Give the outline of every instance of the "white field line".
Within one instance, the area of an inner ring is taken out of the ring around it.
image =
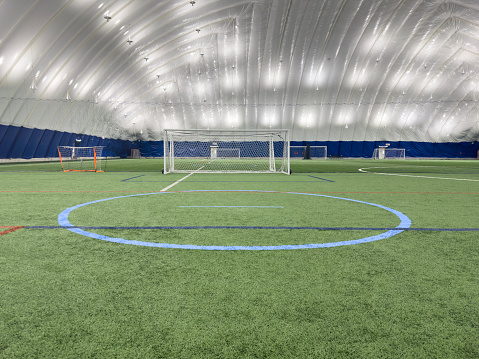
[[[385,167],[370,167],[368,168],[363,168],[359,169],[360,172],[374,174],[386,175],[395,176],[410,177],[417,178],[438,179],[447,180],[466,181],[470,181],[479,182],[479,180],[471,179],[450,178],[444,177],[434,177],[428,176],[412,175],[398,174],[390,173],[370,172],[366,171],[367,169],[378,168],[387,168]]]
[[[193,175],[193,174],[198,172],[208,164],[212,162],[211,161],[201,167],[195,171],[191,173],[190,173],[184,177],[180,179],[172,184],[159,191],[160,192],[164,192],[168,190],[176,185],[182,181]]]
[[[160,192],[164,192],[168,190],[176,185],[189,177],[194,174],[194,173],[195,172],[191,173],[182,178],[170,185],[166,187],[161,190],[160,191]]]

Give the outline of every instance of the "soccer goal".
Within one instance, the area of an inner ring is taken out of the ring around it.
[[[103,172],[102,167],[102,159],[104,146],[82,147],[62,146],[58,146],[58,151],[61,165],[64,172],[74,171],[81,172]]]
[[[190,130],[166,129],[164,135],[164,173],[190,173],[194,172],[207,173],[283,173],[290,174],[289,130]]]
[[[310,149],[309,158],[320,159],[327,159],[327,146],[310,146],[309,149]],[[307,146],[290,146],[290,156],[292,157],[299,158],[306,158],[307,152]]]
[[[405,159],[405,149],[401,148],[392,148],[381,147],[374,149],[373,155],[372,159]]]

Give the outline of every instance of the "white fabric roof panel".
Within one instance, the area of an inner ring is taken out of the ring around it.
[[[324,141],[411,141],[444,142],[475,141],[479,136],[478,98],[479,46],[479,3],[474,0],[449,1],[445,0],[196,0],[193,5],[189,0],[38,0],[34,1],[0,0],[0,124],[89,134],[111,138],[153,140],[161,139],[164,128],[290,128],[293,140]]]

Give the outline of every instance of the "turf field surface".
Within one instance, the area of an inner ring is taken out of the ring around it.
[[[162,161],[153,159],[108,161],[106,173],[62,173],[58,163],[0,164],[0,283],[0,358],[50,357],[192,358],[478,358],[479,285],[477,280],[479,171],[478,161],[382,161],[362,160],[292,161],[293,175],[267,174],[194,174],[162,193],[158,193],[186,176],[182,174],[161,175]],[[388,238],[366,243],[328,248],[249,251],[219,251],[146,247],[100,240],[62,229],[57,219],[64,210],[91,202],[69,213],[70,224],[96,234],[133,241],[206,246],[274,246],[347,241],[373,236],[400,225],[397,215],[367,202],[396,210],[411,219],[410,228]]]

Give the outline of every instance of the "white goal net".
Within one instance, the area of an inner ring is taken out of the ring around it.
[[[87,172],[85,171],[94,172],[103,172],[102,167],[102,159],[104,146],[83,147],[63,146],[58,146],[59,157],[62,168],[64,172],[72,171]]]
[[[289,130],[189,130],[167,129],[164,136],[164,173],[189,173],[193,172],[214,173],[220,172],[227,173],[265,173],[274,172],[290,174],[289,151]]]
[[[405,149],[401,148],[390,148],[381,147],[374,149],[373,155],[372,159],[405,159]]]

